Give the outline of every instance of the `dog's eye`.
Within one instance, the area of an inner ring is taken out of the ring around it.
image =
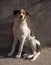
[[[26,15],[26,12],[23,12],[23,15]]]
[[[25,12],[22,13],[25,15]]]

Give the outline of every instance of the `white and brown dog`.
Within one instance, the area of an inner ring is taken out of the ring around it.
[[[32,58],[31,61],[37,60],[36,59],[40,54],[40,52],[36,52],[36,44],[40,46],[40,42],[36,39],[35,38],[34,36],[31,36],[31,29],[29,28],[32,28],[28,26],[27,22],[29,22],[28,19],[29,14],[23,9],[20,10],[18,10],[14,11],[15,18],[14,23],[13,31],[14,35],[14,42],[13,43],[11,52],[7,55],[10,56],[12,56],[14,52],[17,42],[17,39],[19,39],[20,43],[20,45],[17,56],[15,57],[20,58],[21,56],[21,54],[23,49],[24,43],[27,44],[25,43],[28,39],[30,42],[30,44],[33,51],[33,54],[32,54],[25,56],[30,59],[31,58]]]

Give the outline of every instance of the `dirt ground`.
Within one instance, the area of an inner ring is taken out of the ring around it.
[[[7,57],[3,58],[1,56],[0,61],[0,65],[51,65],[51,48],[45,48],[41,50],[41,54],[40,55],[37,59],[36,61],[32,62],[28,60],[22,59],[24,58],[19,59],[13,58],[10,57],[10,58]]]

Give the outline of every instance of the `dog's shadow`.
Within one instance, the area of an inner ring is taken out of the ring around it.
[[[11,48],[9,49],[4,50],[0,50],[0,58],[16,58],[17,52],[18,54],[18,49],[20,44],[19,40],[18,40],[14,53],[12,56],[8,56],[8,54],[11,50]],[[11,45],[11,47],[12,47],[12,46]]]
[[[8,54],[11,50],[12,49],[6,50],[0,50],[0,58],[16,58],[16,54],[17,55],[20,43],[19,39],[15,49],[14,54],[12,56],[8,56]],[[21,58],[23,58],[24,52],[22,52]]]
[[[12,56],[8,56],[8,53],[10,52],[6,51],[1,51],[0,54],[0,59],[5,58],[10,58],[17,59],[16,56],[18,52],[17,51],[16,49],[14,53]],[[24,53],[23,51],[21,57],[22,58],[24,58],[24,60],[28,59],[23,57]]]
[[[17,53],[16,49],[14,53],[12,56],[8,56],[9,51],[0,51],[0,58],[16,58]]]

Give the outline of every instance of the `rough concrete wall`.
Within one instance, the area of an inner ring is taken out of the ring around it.
[[[12,31],[12,23],[10,23],[14,20],[10,19],[12,20],[9,20],[5,17],[7,17],[13,14],[13,10],[15,9],[15,3],[17,3],[13,0],[0,0],[0,20],[2,20],[4,21],[0,21],[0,51],[2,48],[2,50],[6,49],[6,50],[11,46],[13,39],[12,41],[13,36]],[[4,18],[5,20],[3,20]],[[7,19],[5,19],[5,18],[6,18]],[[9,22],[9,23],[8,24],[8,22]]]
[[[38,40],[39,38],[40,41],[42,46],[51,46],[51,1],[49,0],[16,0],[18,1],[14,0],[0,0],[0,20],[5,18],[11,15],[12,15],[14,9],[18,8],[19,9],[23,8],[30,13],[32,17],[31,18],[33,25],[34,32]],[[8,49],[11,45],[13,40],[12,27],[12,23],[10,22],[13,22],[13,18],[12,20],[9,20],[9,24],[7,20],[6,23],[4,20],[2,24],[1,23],[3,21],[0,21],[0,45],[0,49]],[[16,3],[17,1],[17,5]]]

